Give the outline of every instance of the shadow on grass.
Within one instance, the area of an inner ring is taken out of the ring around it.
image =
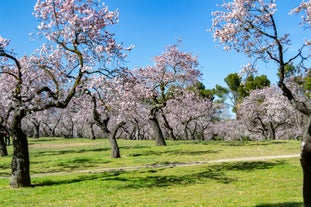
[[[200,183],[204,183],[208,180],[213,180],[220,183],[227,184],[236,182],[240,179],[234,177],[230,177],[225,173],[228,171],[237,171],[235,170],[244,171],[248,171],[257,170],[268,169],[272,168],[276,166],[286,164],[282,161],[276,161],[274,162],[252,162],[230,163],[226,163],[210,166],[208,166],[206,170],[196,173],[191,174],[187,174],[179,176],[172,175],[168,176],[161,176],[153,175],[155,176],[138,177],[127,180],[127,184],[124,188],[140,188],[161,187],[165,187],[173,185],[184,185]],[[106,180],[120,180],[116,177],[114,178],[103,178]],[[124,181],[124,178],[121,179]]]
[[[240,179],[236,177],[231,177],[227,175],[227,171],[238,170],[247,171],[254,170],[267,169],[271,168],[275,166],[284,164],[284,162],[244,162],[240,163],[226,163],[209,166],[205,168],[198,172],[194,173],[178,175],[170,174],[168,175],[158,174],[159,171],[164,171],[166,168],[157,168],[147,169],[136,171],[119,171],[99,173],[93,174],[89,174],[78,176],[74,178],[57,180],[42,180],[33,186],[48,186],[57,185],[68,184],[86,181],[91,180],[97,180],[96,182],[114,182],[118,183],[109,187],[118,188],[116,189],[123,188],[139,189],[141,188],[164,187],[180,185],[183,186],[196,184],[205,183],[209,180],[213,180],[220,183],[225,184],[236,182]]]
[[[160,156],[165,154],[170,155],[191,155],[193,156],[205,154],[215,154],[220,152],[220,150],[208,150],[194,151],[176,150],[158,151],[154,151],[150,150],[152,151],[147,151],[142,153],[138,153],[130,154],[128,155],[132,157],[145,156]]]
[[[32,186],[33,187],[52,186],[58,185],[62,185],[76,183],[93,180],[96,180],[102,178],[103,176],[108,177],[113,176],[117,176],[121,173],[117,172],[113,172],[109,173],[101,173],[93,174],[81,175],[74,178],[64,179],[60,178],[59,181],[57,177],[55,180],[47,179],[41,180],[36,182],[35,180],[34,183]]]
[[[96,167],[99,164],[105,164],[110,162],[111,161],[95,160],[87,158],[72,158],[70,159],[63,160],[58,163],[57,162],[57,166],[61,167],[63,169],[69,170],[73,171],[77,169],[87,169],[92,167]]]
[[[4,173],[0,173],[0,177],[3,178],[8,178],[12,175],[9,173],[8,173],[2,172]]]
[[[247,162],[228,163],[224,163],[220,165],[216,165],[218,166],[222,169],[220,170],[235,171],[248,171],[257,170],[270,169],[276,166],[286,164],[286,161],[282,160],[277,160],[275,161],[267,162],[263,161]]]
[[[7,169],[11,169],[11,163],[1,163],[0,168],[1,171],[4,171],[2,172],[0,172],[0,177],[8,177],[12,174],[10,174],[11,171]]]
[[[60,150],[42,151],[36,152],[31,156],[35,157],[50,156],[57,155],[61,155],[77,153],[77,154],[81,153],[92,152],[101,152],[110,151],[110,148],[95,148],[93,149],[76,149]]]
[[[34,174],[49,173],[58,173],[71,171],[88,169],[89,168],[96,167],[100,164],[106,164],[112,162],[109,160],[103,160],[99,159],[85,158],[78,157],[76,158],[69,158],[61,160],[59,160],[54,164],[50,167],[54,169],[54,171],[48,171],[48,172],[44,169],[40,170],[40,169],[33,171]],[[40,162],[36,162],[32,161],[32,164],[36,164]]]
[[[269,204],[259,204],[255,206],[257,207],[303,207],[303,203],[301,202],[285,202],[285,203]]]
[[[217,145],[226,146],[259,146],[276,145],[285,144],[288,142],[284,141],[274,141],[268,140],[270,141],[227,141],[217,142],[216,141]]]

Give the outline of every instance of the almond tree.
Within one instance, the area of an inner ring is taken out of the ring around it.
[[[108,26],[118,23],[118,13],[109,11],[107,7],[98,1],[68,0],[38,0],[34,8],[34,14],[40,23],[38,27],[38,35],[46,38],[46,43],[40,48],[36,50],[33,54],[21,57],[16,56],[14,52],[8,49],[10,41],[0,36],[0,66],[1,90],[2,94],[6,99],[11,121],[10,129],[13,137],[13,151],[11,185],[13,187],[22,187],[31,185],[30,173],[30,166],[27,137],[23,131],[21,125],[22,121],[26,116],[35,112],[46,110],[53,107],[64,108],[68,105],[71,99],[75,96],[76,92],[86,79],[91,79],[91,75],[96,73],[100,75],[110,71],[107,63],[112,63],[116,59],[121,59],[124,57],[122,45],[116,43],[114,39],[114,35],[107,30]]]
[[[273,86],[262,89],[257,89],[252,91],[249,96],[245,98],[241,104],[240,104],[238,113],[240,117],[244,122],[247,128],[250,132],[266,139],[271,139],[275,140],[277,132],[282,130],[282,129],[294,124],[290,122],[292,122],[292,117],[295,116],[295,110],[286,98],[281,94],[279,89]]]
[[[157,145],[166,145],[163,133],[159,121],[159,115],[161,115],[161,111],[166,105],[168,100],[174,98],[174,88],[184,88],[197,82],[201,74],[198,68],[199,64],[197,58],[190,53],[186,53],[179,50],[177,45],[167,47],[164,53],[154,58],[155,65],[137,69],[134,71],[134,75],[142,88],[145,88],[146,94],[136,96],[143,102],[149,106],[149,119],[150,125],[153,130],[154,137]]]
[[[199,91],[187,90],[178,91],[178,92],[174,94],[174,99],[167,100],[167,106],[165,107],[164,112],[167,117],[167,119],[175,133],[175,137],[179,139],[197,139],[199,138],[204,139],[205,132],[208,128],[217,115],[217,109],[220,108],[220,104],[213,103],[210,98],[204,97],[200,97]]]
[[[222,4],[222,10],[216,11],[212,13],[214,17],[211,30],[216,41],[224,45],[225,50],[232,49],[245,54],[249,57],[258,60],[269,61],[275,63],[278,70],[278,85],[282,91],[284,96],[288,99],[295,109],[308,117],[308,122],[306,126],[306,130],[303,137],[301,158],[301,162],[304,174],[303,189],[304,200],[305,206],[311,206],[311,110],[310,106],[299,100],[286,84],[286,77],[288,65],[292,65],[299,62],[301,67],[306,57],[303,56],[305,48],[310,45],[310,40],[305,43],[297,50],[296,54],[292,55],[288,52],[290,47],[290,40],[288,34],[281,34],[278,27],[275,15],[277,10],[276,0],[233,0]],[[310,1],[302,1],[299,7],[293,10],[293,12],[300,12],[305,11],[303,18],[304,23],[311,24],[311,5]],[[305,68],[307,73],[309,69]]]

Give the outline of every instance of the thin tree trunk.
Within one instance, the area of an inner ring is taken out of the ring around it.
[[[31,186],[30,169],[29,151],[28,148],[28,141],[25,133],[22,131],[21,124],[22,119],[25,115],[23,111],[19,110],[15,114],[12,119],[11,128],[13,140],[13,148],[12,169],[12,173],[10,185],[14,188]]]
[[[270,136],[270,139],[275,140],[276,140],[275,127],[274,127],[272,122],[269,122],[269,128],[270,134],[269,132]]]
[[[4,132],[5,128],[1,126],[0,131],[0,154],[1,158],[3,156],[8,156],[8,154],[6,144],[4,140],[4,139],[6,135],[5,130]]]
[[[168,129],[170,138],[173,140],[176,140],[176,136],[174,134],[173,128],[171,127],[166,117],[163,112],[162,110],[162,115],[164,122],[164,126]]]
[[[96,139],[94,130],[93,126],[94,128],[94,124],[93,122],[90,126],[91,132],[91,139],[94,140]]]
[[[40,123],[38,123],[32,122],[34,126],[34,132],[33,137],[35,138],[39,138],[40,136]]]
[[[111,153],[111,157],[114,158],[121,158],[119,147],[116,139],[116,136],[119,129],[121,127],[126,123],[122,122],[118,124],[109,135],[108,138],[110,143],[111,149],[112,150]]]

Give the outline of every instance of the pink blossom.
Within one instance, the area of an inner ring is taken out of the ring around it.
[[[0,37],[0,49],[3,49],[9,45],[10,41],[11,40],[6,39],[1,36]]]

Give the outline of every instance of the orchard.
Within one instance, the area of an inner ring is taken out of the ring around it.
[[[279,24],[275,17],[278,11],[278,6],[275,0],[238,0],[224,1],[212,15],[212,24],[209,30],[217,45],[222,45],[225,51],[236,51],[250,60],[240,73],[228,73],[228,77],[222,77],[227,86],[218,85],[209,89],[203,84],[201,66],[197,55],[183,50],[179,40],[176,44],[168,45],[153,58],[153,64],[131,68],[127,66],[126,57],[134,47],[121,44],[113,32],[113,28],[119,21],[118,11],[112,11],[101,1],[67,0],[38,0],[34,7],[34,15],[38,22],[37,31],[31,36],[43,44],[30,54],[18,56],[10,44],[10,40],[0,35],[0,90],[2,99],[0,111],[0,156],[8,156],[4,140],[5,132],[9,133],[13,141],[12,170],[10,186],[14,188],[31,186],[29,150],[27,137],[55,137],[101,139],[109,139],[112,158],[122,158],[117,139],[140,140],[154,140],[157,146],[167,146],[166,140],[241,140],[296,139],[302,141],[301,164],[303,171],[303,196],[305,206],[311,206],[311,119],[310,92],[311,88],[310,53],[311,40],[305,39],[299,47],[292,49],[291,35],[280,33]],[[311,25],[311,1],[301,1],[289,13],[290,17],[301,15],[301,23],[296,27],[303,26],[308,33]],[[257,66],[260,62],[271,63],[278,78],[276,83],[271,82],[266,75],[257,73]],[[290,49],[296,53],[289,53]]]

